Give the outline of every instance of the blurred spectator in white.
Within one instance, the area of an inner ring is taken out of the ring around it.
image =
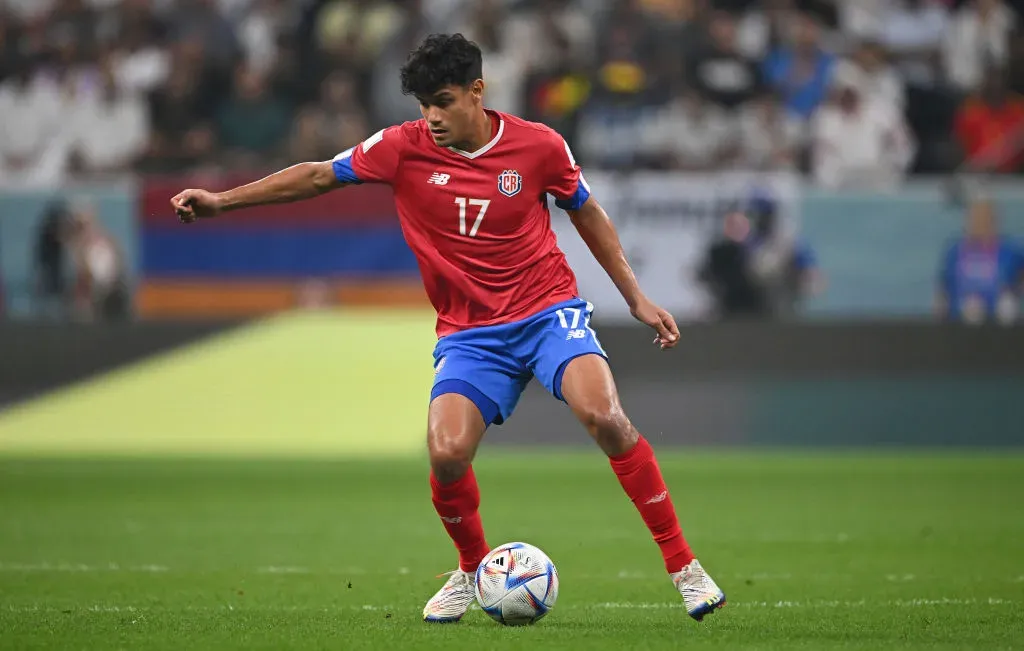
[[[688,89],[675,98],[647,127],[642,135],[645,153],[650,157],[661,162],[666,167],[689,171],[705,171],[717,169],[736,160],[737,150],[737,120],[729,113],[704,99],[697,89]]]
[[[112,14],[108,29],[112,32],[113,48],[112,58],[119,87],[126,92],[150,92],[166,82],[171,70],[171,57],[164,39],[166,27],[149,9],[148,0],[123,0],[117,12]]]
[[[530,64],[530,48],[518,47],[505,27],[509,19],[499,0],[477,0],[468,11],[469,23],[458,30],[480,47],[483,55],[483,76],[486,86],[484,102],[489,108],[518,115],[522,112],[525,75]]]
[[[739,165],[746,169],[757,170],[789,170],[796,169],[800,151],[805,140],[805,126],[803,122],[783,108],[777,95],[772,92],[764,92],[743,108],[740,120],[740,144]]]
[[[126,264],[119,248],[112,236],[104,229],[97,219],[95,209],[91,204],[82,202],[73,207],[68,242],[69,252],[75,270],[74,315],[79,319],[88,321],[121,319],[130,316],[130,301]]]
[[[964,233],[951,242],[940,262],[936,296],[936,313],[941,319],[973,324],[992,322],[1008,324],[1019,321],[1021,296],[1024,291],[1024,252],[1016,242],[1000,233],[994,205],[990,200],[979,198],[972,201],[966,216]]]
[[[884,29],[886,19],[896,0],[835,0],[839,11],[839,26],[844,35],[858,41],[878,38]]]
[[[691,84],[708,100],[726,109],[734,109],[754,97],[761,86],[760,72],[758,66],[739,52],[737,45],[737,27],[735,17],[724,11],[716,11],[711,18],[709,28],[711,41],[707,48],[696,51],[690,61],[689,78]]]
[[[236,72],[233,94],[218,112],[216,121],[219,140],[238,163],[251,166],[259,165],[262,156],[277,153],[289,129],[291,116],[289,108],[284,101],[270,94],[264,77],[243,65]]]
[[[882,42],[890,53],[901,75],[908,84],[925,87],[935,86],[938,79],[940,57],[943,43],[949,24],[949,9],[938,0],[898,0],[887,16],[881,35]]]
[[[968,168],[973,171],[1008,173],[1020,171],[1024,162],[1024,98],[1007,88],[1004,70],[992,67],[988,72],[980,89],[965,100],[958,110],[955,119],[955,131],[962,154]]]
[[[807,14],[797,14],[793,25],[792,44],[778,47],[765,60],[763,69],[766,81],[781,93],[787,109],[804,119],[808,119],[827,97],[836,57],[821,47],[821,26],[814,16]]]
[[[3,0],[0,7],[4,7],[21,20],[29,22],[41,19],[48,15],[56,4],[56,0]]]
[[[100,173],[129,171],[145,151],[150,139],[150,121],[146,100],[137,93],[126,92],[118,87],[112,63],[108,58],[102,67],[100,86],[96,91],[83,96],[72,111],[74,138],[72,157],[82,171],[93,174]]]
[[[814,179],[822,186],[832,188],[849,188],[883,190],[893,188],[901,182],[914,154],[914,147],[902,114],[891,106],[863,97],[855,81],[838,77],[835,86],[835,99],[822,107],[813,120],[812,129],[813,146],[812,163]]]
[[[792,26],[796,19],[797,9],[796,0],[762,0],[748,4],[739,22],[737,38],[738,47],[745,57],[760,60],[789,39]]]
[[[529,68],[546,68],[558,64],[564,52],[573,62],[590,62],[600,53],[595,52],[595,21],[593,15],[586,12],[571,0],[532,0],[522,9],[515,10],[505,24],[509,41],[526,52]],[[613,0],[619,5],[631,5],[634,0]]]
[[[13,76],[0,85],[0,181],[14,185],[44,185],[60,183],[64,178],[73,135],[62,125],[63,93],[58,81],[44,75],[28,61],[20,61]]]
[[[260,74],[267,75],[271,72],[279,55],[278,44],[282,34],[287,30],[296,27],[293,21],[294,9],[288,6],[287,0],[254,0],[248,12],[242,16],[238,25],[238,36],[243,49],[246,63],[251,69]]]
[[[860,96],[869,102],[877,102],[894,109],[902,110],[906,100],[903,80],[886,60],[886,54],[880,43],[873,39],[864,39],[856,48],[851,57],[844,59],[837,63],[834,73],[834,78],[841,78],[846,82],[856,86]]]
[[[981,86],[985,69],[992,66],[1005,67],[1009,51],[1009,39],[1015,28],[1016,18],[1009,6],[1001,0],[972,0],[958,10],[946,35],[944,52],[947,77],[954,87],[964,92],[970,92]]]

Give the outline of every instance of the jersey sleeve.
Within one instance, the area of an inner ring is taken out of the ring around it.
[[[579,210],[590,197],[590,189],[565,140],[558,134],[551,131],[551,148],[546,157],[548,168],[546,179],[545,192],[555,197],[557,206],[565,210]]]
[[[400,126],[394,126],[377,132],[358,145],[338,154],[332,161],[333,170],[339,182],[348,184],[377,183],[391,184],[396,179],[404,143],[404,135]]]

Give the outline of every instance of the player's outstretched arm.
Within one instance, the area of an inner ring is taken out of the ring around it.
[[[634,317],[657,331],[655,343],[666,349],[674,347],[679,339],[678,327],[670,313],[654,304],[644,295],[628,262],[613,224],[605,211],[594,198],[590,197],[579,209],[567,211],[575,227],[590,250],[614,283],[626,301]]]
[[[199,189],[186,189],[171,199],[172,206],[182,223],[191,223],[200,218],[213,217],[223,212],[259,205],[292,202],[310,198],[344,186],[334,173],[331,161],[321,162],[307,162],[294,165],[252,183],[223,192],[215,193]]]

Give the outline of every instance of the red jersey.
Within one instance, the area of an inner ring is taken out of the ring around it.
[[[1016,171],[1024,159],[1024,156],[1012,149],[1017,133],[1024,125],[1024,99],[1012,94],[1001,107],[992,107],[977,99],[969,99],[959,110],[955,119],[955,131],[969,159],[977,163],[994,163],[998,171],[1008,173]]]
[[[552,194],[561,208],[578,210],[589,197],[589,189],[564,139],[549,127],[488,110],[498,129],[492,140],[474,153],[435,145],[424,119],[384,129],[334,159],[334,171],[339,180],[346,183],[387,183],[393,188],[396,207],[406,241],[417,258],[426,292],[438,315],[436,329],[438,337],[469,328],[521,320],[552,305],[578,296],[576,279],[555,239],[546,194]]]

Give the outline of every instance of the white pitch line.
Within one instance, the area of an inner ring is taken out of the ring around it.
[[[312,572],[309,568],[294,566],[265,566],[257,568],[257,572],[265,574],[308,574]]]
[[[420,607],[369,604],[325,607],[309,606],[238,606],[227,604],[219,606],[187,606],[183,608],[158,608],[127,605],[93,605],[81,607],[63,607],[32,605],[22,606],[10,605],[2,609],[7,612],[20,613],[54,612],[127,613],[150,612],[222,612],[226,611],[285,612],[384,612],[393,613],[418,611]],[[730,602],[727,608],[755,609],[854,608],[877,605],[901,608],[917,608],[939,606],[989,605],[994,606],[1024,606],[1024,602],[995,598],[981,599],[921,598],[880,601],[856,600],[766,601]],[[593,604],[576,604],[556,606],[555,610],[683,610],[683,602],[606,602]],[[475,603],[471,608],[478,609]]]
[[[77,563],[52,563],[48,562],[36,563],[14,563],[0,562],[0,572],[61,572],[76,573],[109,572],[163,573],[171,570],[167,566],[152,564],[125,566],[115,563],[109,563],[105,565],[93,565]]]
[[[855,601],[847,600],[773,601],[729,602],[727,607],[758,609],[819,608],[853,608],[877,605],[912,608],[934,606],[997,605],[1024,605],[1022,602],[993,598],[985,600],[969,599],[939,598],[935,599],[921,598],[880,601],[860,600]],[[622,602],[606,602],[604,603],[573,606],[574,609],[590,609],[594,608],[605,609],[682,609],[682,602],[654,602],[650,603]]]
[[[907,582],[914,581],[916,578],[914,574],[903,574],[901,575],[893,574],[886,575],[886,580],[890,582]]]

